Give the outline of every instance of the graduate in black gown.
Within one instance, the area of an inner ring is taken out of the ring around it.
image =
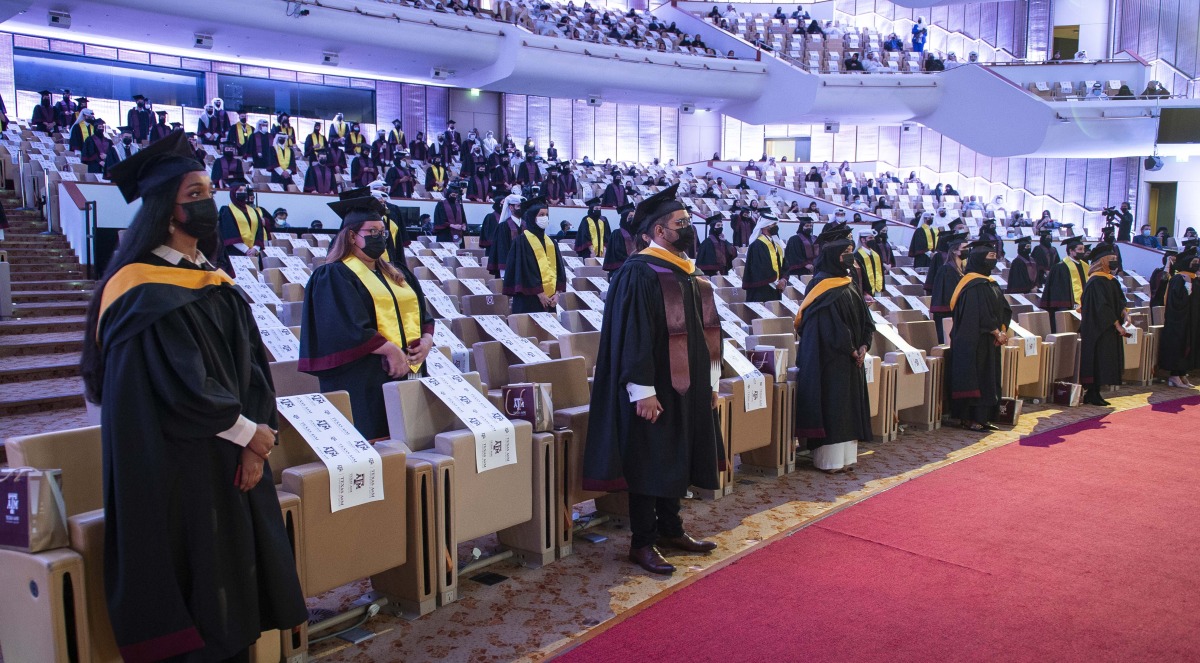
[[[493,235],[499,223],[499,217],[503,209],[504,201],[504,196],[493,197],[492,210],[484,218],[480,227],[479,236],[479,248],[485,251],[485,256],[489,253],[493,243]]]
[[[203,661],[248,660],[248,649],[264,631],[293,628],[306,621],[307,613],[268,458],[275,443],[276,407],[269,365],[250,306],[228,276],[212,267],[205,255],[216,247],[217,212],[209,179],[180,131],[115,166],[111,174],[126,201],[143,200],[88,309],[81,369],[88,400],[101,406],[104,501],[104,583],[92,589],[106,593],[109,619],[124,661],[190,660]]]
[[[579,257],[584,258],[594,257],[602,260],[611,232],[608,221],[601,213],[601,208],[597,205],[592,205],[580,223],[575,238],[574,249]]]
[[[914,268],[930,267],[931,255],[938,245],[938,232],[933,226],[934,217],[932,213],[926,212],[921,216],[921,221],[914,230],[909,248],[909,256],[913,258],[913,264]]]
[[[607,295],[591,400],[591,420],[583,467],[584,488],[591,490],[628,491],[631,535],[629,559],[651,573],[670,574],[676,570],[659,552],[658,545],[693,553],[710,552],[717,545],[687,535],[680,512],[682,499],[691,486],[715,490],[725,459],[715,417],[716,392],[721,364],[721,331],[712,287],[684,256],[684,250],[696,243],[688,209],[675,198],[677,186],[670,186],[637,205],[633,222],[639,235],[647,235],[653,244],[629,258],[614,275]]]
[[[638,250],[637,243],[638,230],[634,224],[633,219],[635,212],[635,206],[627,204],[617,209],[619,223],[610,236],[603,265],[603,269],[611,275],[624,264],[624,262]]]
[[[247,256],[259,261],[268,235],[267,226],[268,212],[256,205],[253,192],[246,180],[229,180],[233,188],[230,195],[230,204],[221,208],[219,214],[219,236],[224,247],[223,256]],[[222,259],[222,266],[228,273],[233,274],[231,262]]]
[[[355,426],[368,441],[389,435],[382,386],[390,381],[416,378],[425,374],[424,362],[432,346],[434,324],[419,283],[400,258],[391,264],[384,258],[388,236],[379,202],[371,195],[328,203],[344,221],[330,248],[326,263],[315,269],[305,290],[298,369],[319,377],[321,392],[344,390],[349,393]]]
[[[1125,295],[1116,276],[1120,269],[1120,264],[1111,244],[1101,243],[1094,248],[1089,256],[1089,275],[1081,298],[1080,347],[1080,382],[1086,390],[1083,402],[1104,407],[1110,405],[1100,394],[1101,387],[1121,384],[1124,367],[1123,339],[1130,335],[1123,327],[1128,321]]]
[[[708,236],[700,245],[697,255],[697,266],[706,276],[727,275],[732,269],[734,260],[737,256],[737,248],[724,238],[725,219],[723,215],[719,213],[705,219],[709,229]]]
[[[521,217],[525,202],[525,198],[518,194],[513,193],[505,197],[502,210],[492,237],[492,245],[486,253],[488,271],[498,278],[502,276],[507,267],[508,259],[512,247],[516,239],[522,231],[522,221]]]
[[[465,189],[465,183],[458,179],[447,188],[446,197],[436,205],[433,219],[434,223],[433,230],[438,242],[453,242],[461,248],[467,227],[466,213],[462,201],[462,195]]]
[[[937,271],[931,294],[930,307],[931,318],[934,323],[939,344],[945,343],[943,320],[951,316],[951,299],[964,273],[966,257],[966,251],[963,247],[967,244],[967,233],[946,233],[939,238],[939,242],[945,242],[944,256],[946,256]]]
[[[1084,259],[1087,254],[1087,248],[1079,235],[1062,240],[1068,255],[1061,261],[1053,266],[1048,273],[1041,300],[1041,307],[1048,312],[1051,331],[1056,333],[1056,311],[1073,310],[1078,309],[1084,285],[1087,280],[1088,266]]]
[[[1004,242],[998,233],[995,219],[986,219],[981,225],[978,236],[978,241],[990,241],[996,249],[998,255],[1004,256]]]
[[[1200,294],[1194,294],[1196,273],[1200,266],[1200,260],[1195,249],[1191,248],[1180,254],[1175,262],[1177,269],[1165,285],[1164,300],[1164,325],[1159,346],[1158,367],[1170,373],[1168,384],[1173,387],[1194,388],[1186,374],[1198,366],[1197,353],[1200,349],[1195,345],[1200,331]]]
[[[503,272],[503,293],[511,298],[511,313],[553,312],[557,306],[558,294],[566,290],[565,266],[555,241],[545,232],[549,222],[549,209],[541,198],[528,202],[522,214],[522,231],[513,240]]]
[[[1169,281],[1176,271],[1175,267],[1178,251],[1167,249],[1164,253],[1161,267],[1155,269],[1150,276],[1149,285],[1151,292],[1150,307],[1163,306]]]
[[[968,255],[964,274],[951,298],[953,322],[947,366],[947,379],[952,415],[958,417],[963,428],[973,431],[999,430],[989,421],[996,418],[1001,395],[1001,347],[1008,342],[1008,328],[1012,318],[1012,312],[1000,288],[991,277],[998,260],[998,252],[992,240],[979,240],[967,245]]]
[[[795,322],[799,340],[796,364],[798,371],[795,412],[797,436],[806,440],[816,468],[827,473],[850,471],[857,460],[857,443],[872,441],[866,377],[863,366],[876,328],[863,298],[849,275],[855,261],[849,226],[840,225],[820,234],[821,250],[816,266],[817,273],[810,282]]]
[[[868,247],[879,255],[884,265],[885,274],[896,267],[895,252],[888,239],[887,221],[881,220],[872,223],[871,227],[875,234],[873,238],[868,242]]]
[[[799,232],[788,239],[785,247],[784,270],[786,275],[808,275],[813,273],[813,267],[818,255],[818,249],[816,239],[813,235],[813,221],[811,217],[801,217]]]
[[[39,93],[41,98],[39,104],[34,107],[30,122],[31,129],[38,131],[43,131],[48,133],[57,127],[54,107],[51,103],[52,99],[52,93],[48,90],[44,90]]]
[[[1055,248],[1050,230],[1046,230],[1041,232],[1038,246],[1034,247],[1032,254],[1038,270],[1037,277],[1037,286],[1043,286],[1046,282],[1047,276],[1052,267],[1060,261],[1057,249]]]
[[[1022,237],[1017,240],[1017,256],[1011,261],[1006,293],[1011,294],[1025,294],[1032,293],[1036,287],[1038,274],[1037,265],[1032,256],[1032,237]]]
[[[742,280],[747,302],[757,302],[780,301],[786,284],[786,276],[783,269],[784,248],[777,238],[779,227],[777,218],[763,214],[752,233]]]

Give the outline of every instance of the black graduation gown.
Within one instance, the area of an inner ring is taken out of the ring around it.
[[[868,242],[868,246],[879,255],[883,263],[885,275],[890,268],[894,268],[896,263],[894,251],[891,246],[887,241],[881,241],[878,239],[874,239]]]
[[[485,256],[488,250],[493,244],[493,236],[498,224],[498,215],[494,212],[489,212],[484,218],[479,231],[479,247],[485,250]]]
[[[492,274],[498,277],[505,272],[512,247],[521,231],[521,226],[516,219],[510,218],[497,225],[492,235],[492,245],[485,254],[488,259],[487,268]]]
[[[1126,305],[1125,296],[1117,280],[1097,274],[1088,279],[1083,290],[1081,306],[1080,343],[1080,383],[1088,387],[1110,385],[1120,385],[1124,367],[1124,340],[1113,324],[1124,319]]]
[[[197,650],[201,661],[224,660],[251,646],[265,630],[293,628],[308,618],[269,463],[264,462],[262,479],[245,494],[234,485],[243,448],[216,436],[232,427],[240,416],[276,427],[275,396],[268,363],[254,319],[239,290],[226,284],[195,287],[147,282],[119,296],[103,314],[99,334],[104,374],[101,418],[105,511],[104,585],[112,627],[126,660],[153,660]],[[172,267],[153,255],[145,261],[157,267]],[[200,269],[179,267],[181,273]]]
[[[1008,278],[1008,284],[1006,292],[1010,294],[1025,294],[1034,292],[1037,282],[1037,266],[1033,259],[1018,255],[1012,261]]]
[[[636,244],[632,234],[623,228],[618,227],[610,235],[604,258],[603,269],[611,274],[620,268],[628,258],[636,252]]]
[[[983,423],[996,417],[1001,394],[1001,348],[995,344],[992,331],[1006,327],[1011,322],[1012,312],[997,283],[984,278],[976,278],[963,286],[952,313],[954,323],[951,332],[947,366],[948,384],[947,389],[952,400],[952,414],[959,418]]]
[[[593,239],[588,221],[589,217],[585,217],[580,223],[575,237],[574,248],[579,257],[584,258],[593,257],[596,237]],[[607,252],[607,239],[611,234],[607,219],[602,216],[598,219],[591,220],[597,225],[597,231],[603,239],[605,237],[605,247]]]
[[[627,202],[627,198],[625,190],[623,186],[619,186],[614,183],[608,183],[602,197],[602,207],[619,208],[624,206]]]
[[[389,260],[394,263],[407,269],[403,249],[409,246],[410,241],[400,208],[389,202],[382,217],[389,234],[387,245]]]
[[[948,257],[948,250],[939,250],[931,254],[923,287],[924,291],[928,294],[932,293],[935,286],[937,275],[945,264]]]
[[[942,265],[937,272],[931,293],[930,310],[939,344],[945,342],[942,320],[951,316],[950,303],[953,293],[962,277],[961,273],[952,266]]]
[[[1070,270],[1075,268],[1082,282],[1088,277],[1083,271],[1081,263],[1075,262],[1069,262],[1064,260],[1054,265],[1048,275],[1042,297],[1041,307],[1049,311],[1066,310],[1074,308],[1076,304],[1072,287]],[[1054,317],[1051,313],[1051,322],[1053,326]]]
[[[240,230],[229,206],[223,206],[219,213],[219,234],[228,254],[233,255],[245,255],[235,245],[239,243],[244,243]],[[262,217],[257,229],[253,246],[261,248],[265,246],[267,216],[266,211],[259,208],[250,206],[238,207],[246,216],[248,220],[253,220],[253,213],[256,209]]]
[[[153,116],[150,110],[144,107],[140,108],[134,107],[127,112],[127,125],[130,129],[130,131],[136,141],[140,142],[148,139],[151,127],[154,126]]]
[[[413,160],[425,162],[428,157],[428,145],[422,140],[415,140],[409,143],[409,147],[410,156]]]
[[[30,123],[32,129],[42,131],[47,131],[49,125],[56,122],[54,107],[42,104],[38,104],[33,110]]]
[[[731,222],[733,237],[733,242],[735,246],[742,247],[748,244],[755,225],[755,222],[746,215],[739,214],[732,217]]]
[[[725,275],[731,271],[733,262],[737,255],[737,248],[722,238],[710,234],[700,245],[697,257],[697,268],[709,276],[720,274]]]
[[[313,163],[308,169],[305,176],[304,191],[307,193],[316,193],[326,195],[336,193],[338,186],[338,181],[335,177],[336,174],[333,168],[317,163]]]
[[[1033,257],[1038,269],[1037,282],[1038,286],[1046,284],[1047,276],[1051,268],[1061,260],[1056,249],[1053,245],[1048,246],[1040,243],[1033,248]]]
[[[503,273],[503,293],[511,298],[511,313],[530,313],[551,311],[543,305],[537,295],[544,294],[541,270],[529,239],[522,229],[513,240]],[[556,243],[554,254],[556,274],[556,292],[566,292],[566,279],[564,262]],[[545,231],[536,227],[528,231],[541,240]]]
[[[1195,289],[1195,285],[1193,277],[1177,272],[1167,284],[1164,308],[1164,326],[1159,348],[1158,365],[1160,369],[1176,374],[1185,373],[1197,367],[1195,344],[1200,317],[1200,297],[1192,296],[1188,287]]]
[[[782,299],[782,292],[773,286],[781,276],[774,263],[769,249],[763,242],[756,238],[750,245],[742,278],[747,302],[761,302],[778,301]]]
[[[393,198],[411,198],[415,188],[415,172],[411,167],[407,167],[398,164],[391,167],[387,172],[385,179],[389,188],[389,196]]]
[[[440,201],[435,208],[433,231],[438,242],[453,242],[462,247],[462,238],[465,233],[466,216],[462,202],[458,200],[451,201],[448,197],[446,200]],[[461,228],[453,226],[462,226]]]
[[[801,233],[797,233],[790,238],[786,244],[784,256],[784,270],[787,275],[807,275],[812,273],[815,262],[819,252],[815,239],[810,236],[806,236]]]
[[[382,385],[394,380],[384,370],[382,357],[372,353],[388,341],[378,332],[373,301],[365,285],[345,263],[339,261],[322,265],[315,269],[305,290],[298,369],[318,377],[322,392],[346,390],[350,397],[355,427],[368,440],[386,437],[389,432]],[[418,281],[399,259],[395,263],[417,295],[423,334],[432,334],[434,324]],[[406,345],[419,340],[403,338]]]
[[[796,364],[798,371],[796,398],[796,436],[807,439],[807,447],[812,450],[824,445],[853,441],[870,442],[872,438],[866,377],[864,369],[857,366],[853,354],[861,346],[871,347],[875,326],[865,303],[857,288],[852,283],[834,288],[821,294],[804,309],[799,328],[799,347]],[[832,275],[826,273],[818,273],[809,286],[809,291]]]
[[[1150,306],[1163,306],[1165,294],[1170,280],[1170,276],[1165,267],[1159,267],[1153,271],[1149,280],[1149,284],[1151,292]]]
[[[168,124],[158,123],[151,128],[149,138],[150,142],[155,142],[169,136],[173,129]]]
[[[712,356],[704,334],[706,325],[719,362],[720,330],[711,288],[701,284],[699,271],[689,274],[665,260],[642,254],[631,256],[615,274],[607,296],[592,393],[590,423],[583,467],[583,480],[585,489],[608,491],[627,490],[634,494],[681,499],[691,485],[710,490],[717,488],[719,468],[724,466],[725,458],[712,407]],[[678,338],[686,335],[688,387],[682,394],[672,384],[667,306],[682,319],[684,326]],[[628,384],[652,386],[664,411],[654,424],[638,416],[626,390]],[[663,281],[679,286],[664,290]]]
[[[924,232],[919,225],[913,232],[909,248],[909,254],[914,260],[913,266],[915,268],[930,267],[931,255],[937,246],[930,246]],[[931,233],[936,236],[936,231],[930,226]]]

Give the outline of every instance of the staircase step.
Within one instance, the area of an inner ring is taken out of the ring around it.
[[[0,250],[6,251],[11,259],[26,258],[60,258],[75,257],[74,251],[68,247],[46,248],[31,248],[0,246]]]
[[[85,317],[81,315],[75,316],[49,316],[37,318],[25,318],[0,321],[0,335],[38,334],[43,333],[70,332],[83,332],[85,324]]]
[[[61,302],[30,302],[14,306],[14,316],[22,319],[71,315],[84,315],[88,307],[89,301],[63,301]]]
[[[26,271],[10,271],[11,281],[14,285],[21,283],[35,282],[48,279],[53,280],[80,280],[84,279],[84,269],[80,267],[76,270],[64,270],[48,271],[44,270]]]
[[[94,287],[94,282],[86,279],[64,279],[58,280],[20,281],[12,284],[13,292],[15,294],[28,291],[75,291],[90,290]]]
[[[10,255],[9,260],[14,271],[80,269],[80,264],[77,258],[72,255],[69,259],[53,259],[42,257],[15,257]]]
[[[86,408],[82,406],[77,407],[25,414],[17,414],[0,417],[0,441],[19,436],[38,434],[84,427],[89,425]],[[3,446],[0,444],[0,462],[4,462]]]
[[[79,332],[54,332],[38,334],[17,334],[0,336],[0,358],[79,352],[82,348],[83,340],[83,334]]]
[[[91,290],[68,291],[45,290],[14,292],[12,296],[14,304],[32,303],[39,302],[51,302],[86,301],[90,300],[92,294]]]
[[[80,358],[80,352],[48,354],[5,358],[0,369],[0,385],[4,385],[56,378],[74,377],[80,374],[79,364]]]
[[[77,377],[66,377],[41,380],[17,384],[7,385],[0,396],[0,416],[6,416],[80,407],[84,405],[82,378]]]

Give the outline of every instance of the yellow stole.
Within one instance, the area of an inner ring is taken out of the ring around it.
[[[150,283],[159,283],[194,289],[217,285],[232,285],[233,281],[221,270],[209,271],[176,267],[159,266],[142,263],[132,263],[122,268],[106,282],[102,295],[98,317],[101,323],[105,312],[116,300],[135,287]],[[97,340],[99,340],[99,330],[102,324],[97,324]]]
[[[764,243],[767,247],[771,260],[771,264],[775,272],[777,280],[782,276],[782,265],[781,260],[777,246],[767,237],[760,234],[758,240]]]
[[[794,320],[794,327],[799,328],[805,310],[822,295],[835,288],[845,286],[852,283],[852,278],[848,277],[833,277],[820,281],[816,286],[809,289],[802,302]]]
[[[1184,276],[1189,283],[1193,282],[1196,276],[1196,274],[1192,272],[1188,272],[1180,270],[1177,274]],[[1164,290],[1164,307],[1165,307],[1169,298],[1169,293],[1170,291],[1169,287]]]
[[[277,132],[287,136],[287,142],[289,146],[296,144],[295,135],[295,129],[291,126],[281,127],[279,132]]]
[[[320,132],[315,132],[310,135],[313,150],[321,150],[325,148],[327,140]]]
[[[345,122],[341,122],[339,123],[335,123],[332,125],[338,137],[345,137],[347,134],[347,126]]]
[[[388,262],[394,262],[402,256],[403,252],[403,246],[399,244],[399,226],[391,219],[389,214],[385,213],[383,219],[387,227],[390,236],[397,251],[401,256],[393,256],[391,247],[388,247],[385,253]]]
[[[228,208],[237,224],[240,237],[247,247],[253,247],[261,224],[262,217],[258,208],[254,206],[247,206],[251,212],[250,216],[243,212],[235,205],[231,204]]]
[[[689,275],[694,274],[696,270],[692,260],[674,255],[668,251],[662,249],[655,246],[650,246],[638,253],[661,259],[679,268]]]
[[[234,125],[237,132],[238,141],[239,145],[245,143],[249,136],[253,133],[253,129],[247,124],[245,124],[240,122]]]
[[[350,151],[356,154],[360,152],[365,140],[361,134],[357,135],[357,136],[353,133],[347,136],[347,142],[351,149]]]
[[[963,275],[955,289],[950,301],[950,307],[952,311],[955,307],[959,297],[965,286],[974,281],[980,279],[985,279],[989,281],[994,281],[994,279],[974,272],[970,272]]]
[[[401,130],[394,129],[389,132],[389,136],[393,142],[394,142],[403,149],[407,149],[407,145],[404,132]]]
[[[1069,257],[1064,257],[1064,262],[1068,262],[1068,270],[1070,278],[1073,295],[1073,300],[1077,307],[1081,302],[1084,281],[1075,265],[1082,266],[1083,273],[1087,273],[1089,269],[1089,264],[1081,260],[1078,261]]]
[[[591,217],[587,217],[588,227],[594,250],[596,257],[601,256],[604,252],[605,247],[603,234],[599,230],[600,225],[598,221],[594,220]]]
[[[283,148],[276,146],[275,150],[279,167],[280,167],[286,170],[290,170],[293,156],[290,148],[284,146]]]
[[[87,141],[94,134],[94,130],[92,126],[85,121],[79,123],[81,135],[81,141]]]
[[[557,255],[553,240],[548,236],[543,236],[543,241],[539,242],[536,236],[527,230],[524,233],[535,255],[541,276],[543,292],[547,297],[553,296],[557,290]]]
[[[430,168],[434,176],[434,181],[433,190],[441,192],[444,179],[444,167],[433,165],[431,165]]]
[[[937,232],[932,229],[930,225],[922,223],[920,227],[926,237],[927,250],[931,252],[935,250],[937,238]]]
[[[367,289],[371,296],[376,320],[376,329],[379,334],[402,349],[407,350],[407,344],[421,339],[421,326],[419,305],[415,291],[406,284],[402,285],[394,283],[386,277],[370,269],[357,257],[350,255],[342,261],[355,275]],[[420,368],[417,366],[412,367],[414,371]]]
[[[882,292],[883,288],[883,278],[882,261],[878,254],[867,248],[864,247],[859,249],[858,253],[862,256],[867,269],[866,274],[870,291],[872,294]]]

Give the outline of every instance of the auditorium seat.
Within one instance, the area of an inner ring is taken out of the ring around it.
[[[270,362],[272,380],[277,397],[295,395],[320,393],[319,380],[316,376],[301,372],[297,368],[298,360]]]
[[[583,358],[586,371],[589,378],[594,375],[600,344],[600,331],[585,331],[566,334],[558,339],[562,358],[567,359],[573,357],[579,357]]]
[[[510,298],[503,295],[467,295],[460,298],[461,311],[465,316],[488,315],[498,315],[505,316],[510,314],[511,310]]]

